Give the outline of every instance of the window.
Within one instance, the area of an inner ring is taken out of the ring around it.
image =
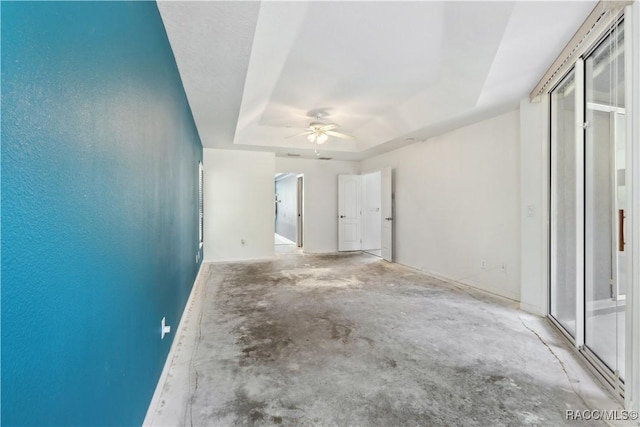
[[[199,162],[198,183],[198,231],[199,235],[198,240],[201,248],[203,244],[203,225],[204,221],[203,190],[203,166],[202,162]]]

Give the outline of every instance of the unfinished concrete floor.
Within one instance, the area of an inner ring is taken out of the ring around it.
[[[145,423],[151,425],[223,426],[248,425],[430,426],[581,425],[589,424],[565,420],[565,410],[621,408],[576,359],[560,336],[545,320],[517,310],[514,303],[458,285],[451,284],[362,253],[342,255],[288,255],[272,261],[204,265],[174,345],[170,367],[162,379]]]

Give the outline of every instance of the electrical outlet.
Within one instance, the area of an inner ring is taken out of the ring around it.
[[[482,260],[481,263],[481,269],[485,270],[487,268],[487,264],[485,260]]]
[[[506,269],[507,267],[505,263],[502,263],[500,267],[502,272],[505,273],[506,273]]]
[[[246,243],[247,242],[243,239],[240,240],[242,246],[244,246]]]

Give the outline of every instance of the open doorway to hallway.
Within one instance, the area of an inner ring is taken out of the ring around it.
[[[362,250],[373,255],[380,257],[382,256],[382,224],[381,201],[381,193],[382,175],[381,171],[371,173],[362,175],[362,199],[363,203],[362,210]]]
[[[298,253],[302,251],[303,245],[303,210],[304,182],[303,175],[298,173],[283,172],[281,173],[276,173],[274,181],[275,195],[275,232],[274,241],[276,254],[289,253]]]

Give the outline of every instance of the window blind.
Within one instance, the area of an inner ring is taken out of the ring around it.
[[[616,24],[619,14],[623,11],[625,6],[634,2],[626,0],[615,1],[601,0],[584,22],[531,92],[530,95],[530,101],[535,102],[539,101],[541,95],[549,92],[571,68],[578,58],[588,51],[601,36],[606,28]]]

